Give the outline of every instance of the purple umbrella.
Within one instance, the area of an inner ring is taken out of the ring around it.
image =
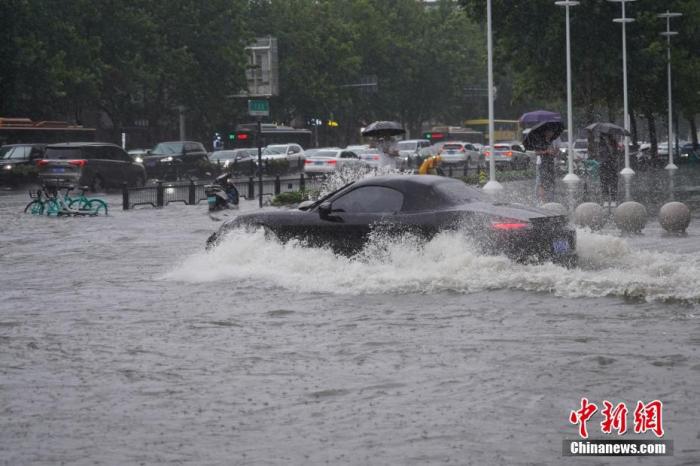
[[[542,110],[536,110],[538,111],[529,112],[524,114],[520,117],[519,121],[521,125],[528,126],[536,124],[541,122],[550,121],[561,122],[561,116],[559,113]]]

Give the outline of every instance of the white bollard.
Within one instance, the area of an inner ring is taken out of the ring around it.
[[[574,215],[574,220],[576,225],[584,227],[588,227],[594,230],[600,229],[605,225],[606,218],[604,209],[596,203],[590,202],[580,204],[575,210]]]
[[[625,233],[636,233],[640,234],[647,222],[647,209],[641,204],[634,201],[630,201],[620,204],[615,210],[613,216],[615,223],[620,230]]]
[[[542,209],[551,211],[560,215],[567,215],[568,213],[566,207],[559,203],[554,202],[550,202],[545,204],[541,206]]]
[[[690,223],[690,210],[686,205],[680,202],[669,202],[662,206],[659,212],[659,221],[664,230],[673,233],[684,233]]]

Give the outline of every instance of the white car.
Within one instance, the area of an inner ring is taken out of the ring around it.
[[[367,167],[366,163],[360,159],[356,153],[345,149],[327,149],[315,152],[313,156],[307,156],[304,165],[304,172],[311,174],[321,174],[332,173],[343,168],[354,168]]]
[[[274,145],[269,145],[262,150],[262,158],[270,160],[285,159],[291,162],[296,160],[305,158],[305,154],[303,148],[297,144],[278,144]]]
[[[414,140],[406,140],[398,141],[391,149],[390,153],[398,155],[398,161],[402,166],[406,166],[410,158],[412,160],[416,158],[421,150],[430,146],[431,142],[426,139],[416,139]]]
[[[439,155],[440,155],[442,164],[466,164],[471,165],[479,163],[481,156],[478,150],[474,147],[472,143],[464,142],[447,142],[441,147]]]
[[[490,158],[493,151],[494,154],[494,159],[496,166],[505,167],[512,169],[526,169],[530,163],[530,157],[526,152],[523,146],[516,142],[512,142],[510,143],[498,143],[494,145],[495,150],[492,150],[490,146],[485,146],[483,152],[485,163],[490,163]]]
[[[367,164],[370,168],[375,169],[386,167],[391,168],[396,168],[396,159],[375,148],[367,149],[358,152],[359,158]]]

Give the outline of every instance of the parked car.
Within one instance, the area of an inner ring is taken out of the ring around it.
[[[235,163],[253,163],[257,161],[258,152],[256,148],[244,148],[240,149],[226,150],[215,151],[209,154],[209,162],[216,164],[220,164],[224,169]]]
[[[208,162],[207,152],[202,144],[198,142],[188,141],[172,141],[158,143],[153,149],[149,151],[147,156],[143,157],[144,164],[149,178],[174,179],[179,179],[185,176],[201,176],[203,173],[203,163]]]
[[[512,169],[526,169],[530,164],[530,157],[526,152],[523,146],[519,143],[514,143],[500,143],[494,144],[494,150],[492,150],[490,146],[485,146],[482,151],[485,163],[490,163],[490,157],[493,152],[494,154],[494,159],[497,167]]]
[[[312,246],[329,246],[339,253],[352,254],[361,250],[368,240],[374,224],[381,223],[385,233],[400,235],[409,231],[428,240],[438,233],[447,230],[459,231],[470,238],[486,252],[507,255],[517,260],[528,261],[551,261],[572,266],[576,261],[576,232],[569,224],[566,216],[538,208],[492,201],[481,191],[455,179],[428,175],[394,175],[382,177],[369,177],[345,186],[313,203],[301,204],[298,210],[262,211],[243,215],[224,223],[218,231],[208,238],[207,247],[215,247],[230,231],[240,228],[262,228],[284,241],[299,239]]]
[[[359,158],[366,163],[369,168],[374,169],[387,167],[388,168],[396,168],[396,158],[390,156],[378,149],[374,148],[370,148],[358,151],[357,151]]]
[[[30,181],[35,174],[34,170],[36,161],[42,158],[45,147],[45,144],[16,144],[12,145],[5,145],[0,147],[0,161],[1,165],[0,174],[0,185],[14,185],[26,181]]]
[[[331,173],[343,168],[367,167],[366,163],[360,159],[358,155],[354,152],[342,149],[330,149],[328,150],[321,150],[317,152],[311,157],[307,156],[304,165],[304,172],[312,174],[320,174]]]
[[[465,142],[451,142],[443,143],[439,153],[442,164],[467,164],[471,166],[473,164],[479,163],[481,159],[481,155],[471,143]]]
[[[409,161],[414,162],[421,150],[430,146],[431,142],[426,139],[415,139],[413,140],[406,140],[398,141],[391,149],[390,153],[393,155],[395,154],[398,158],[399,165],[404,166],[408,165]]]
[[[72,184],[78,186],[90,186],[92,191],[99,192],[108,187],[121,187],[124,182],[132,186],[144,186],[146,179],[146,172],[143,165],[134,161],[122,148],[114,144],[104,143],[77,142],[47,145],[44,154],[44,159],[37,161],[39,176],[43,182],[61,184]]]
[[[574,160],[586,160],[588,157],[588,139],[575,139],[573,148],[574,152]],[[561,156],[566,159],[568,158],[568,141],[563,141],[560,148]]]
[[[305,158],[305,154],[303,148],[297,144],[277,144],[273,145],[269,145],[263,149],[262,154],[263,158],[268,160],[285,159],[290,162]]]

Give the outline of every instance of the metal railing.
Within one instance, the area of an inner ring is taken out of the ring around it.
[[[148,205],[155,207],[163,207],[175,202],[179,202],[189,205],[195,205],[202,201],[207,199],[204,186],[211,184],[212,180],[202,181],[196,181],[192,180],[188,182],[169,182],[157,181],[155,185],[135,188],[131,188],[124,184],[122,188],[122,202],[123,210],[128,210],[137,206]],[[318,186],[318,180],[308,178],[303,173],[298,176],[281,178],[278,174],[273,178],[263,179],[263,195],[271,196],[290,191],[301,191]],[[256,178],[249,177],[230,180],[241,196],[247,199],[255,199],[258,195],[258,182]]]

